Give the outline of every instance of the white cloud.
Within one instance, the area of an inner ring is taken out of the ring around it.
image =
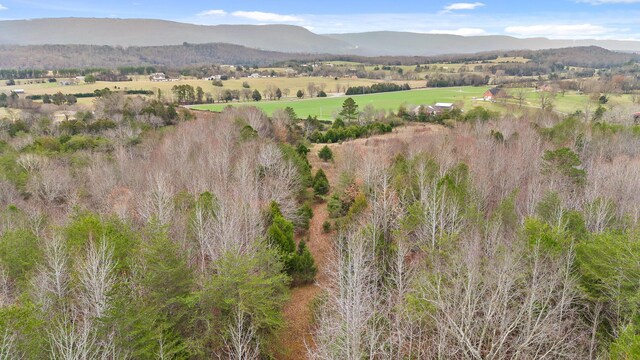
[[[629,4],[640,3],[640,0],[579,0],[576,2],[581,3],[587,3],[593,5],[615,4]]]
[[[0,11],[5,10],[9,9],[8,8],[1,4],[0,5]]]
[[[288,22],[286,23],[295,22],[297,23],[305,21],[300,17],[289,15],[285,15],[273,13],[254,11],[236,11],[230,14],[235,17],[239,17],[261,22]]]
[[[517,26],[510,26],[505,28],[505,32],[511,34],[523,36],[540,36],[573,38],[606,34],[612,30],[603,26],[590,24],[539,24],[541,25]]]
[[[227,12],[223,10],[205,10],[207,11],[203,11],[197,14],[197,16],[203,17],[216,16],[223,16],[227,15]]]
[[[477,8],[485,6],[485,4],[480,2],[475,2],[471,3],[453,3],[446,6],[445,6],[443,10],[447,12],[459,10],[473,10]]]
[[[476,36],[485,35],[488,33],[484,29],[478,28],[458,28],[460,29],[440,30],[431,30],[426,33],[433,34],[447,34],[463,36]]]

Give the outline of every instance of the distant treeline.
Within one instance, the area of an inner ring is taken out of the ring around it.
[[[427,80],[427,87],[442,87],[465,86],[481,86],[489,84],[490,77],[489,76],[470,73],[448,74],[438,73],[432,75],[428,75]]]
[[[157,67],[149,66],[140,66],[138,67],[128,66],[126,67],[119,67],[115,69],[101,68],[77,68],[59,69],[50,71],[35,69],[0,69],[0,80],[19,79],[35,79],[55,77],[71,77],[91,75],[96,75],[96,78],[101,81],[117,81],[112,79],[116,77],[122,78],[131,75],[149,75],[158,72]]]
[[[627,53],[614,52],[596,46],[533,51],[527,50],[479,53],[475,54],[435,56],[393,56],[369,57],[350,55],[333,55],[286,53],[259,50],[236,45],[217,43],[213,44],[188,44],[169,46],[131,47],[126,48],[106,46],[76,45],[44,45],[22,46],[5,45],[0,47],[0,79],[44,78],[51,75],[61,77],[81,76],[90,74],[147,75],[153,72],[189,68],[214,64],[228,64],[255,67],[274,66],[285,67],[289,66],[300,69],[312,62],[347,61],[365,64],[391,66],[450,63],[487,63],[499,57],[522,57],[531,60],[526,63],[491,64],[491,71],[505,70],[506,75],[514,75],[528,76],[554,73],[568,66],[591,69],[613,68],[640,61],[640,55]],[[55,69],[52,74],[47,73],[49,69]]]
[[[110,93],[111,91],[106,92],[105,90],[95,90],[94,92],[88,93],[82,93],[66,94],[78,98],[87,98],[98,97],[102,96],[106,93]],[[126,90],[122,92],[128,95],[152,95],[155,93],[150,90]],[[32,100],[43,100],[41,99],[51,96],[47,94],[42,95],[31,95],[26,97]]]
[[[412,90],[408,84],[400,85],[392,83],[380,83],[378,84],[374,84],[370,86],[359,86],[349,87],[344,94],[348,95],[371,94],[375,93],[392,92],[397,91]]]
[[[7,69],[15,69],[22,68],[43,70],[48,69],[67,69],[87,67],[113,70],[118,69],[124,69],[127,74],[140,74],[143,67],[148,74],[151,68],[166,67],[177,69],[189,66],[219,64],[227,64],[251,66],[266,66],[279,62],[290,60],[312,61],[319,60],[328,60],[332,56],[324,55],[302,54],[293,54],[259,50],[231,44],[215,43],[213,44],[188,44],[168,46],[130,47],[125,48],[108,46],[78,45],[34,45],[28,46],[6,45],[0,46],[0,68]]]

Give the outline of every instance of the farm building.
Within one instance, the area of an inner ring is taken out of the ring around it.
[[[413,112],[417,115],[420,113],[425,113],[431,115],[436,115],[444,113],[444,112],[453,110],[456,106],[452,103],[436,103],[435,105],[421,106],[414,108]]]
[[[149,79],[154,82],[162,82],[167,81],[166,75],[163,73],[154,73],[149,76]]]
[[[54,123],[58,123],[66,121],[76,120],[76,117],[77,111],[58,111],[53,114],[54,122]]]
[[[446,111],[450,111],[454,109],[455,107],[456,106],[452,103],[437,103],[432,107],[435,109],[436,113],[441,113]]]
[[[498,99],[499,98],[505,97],[506,94],[504,90],[500,88],[493,88],[486,91],[483,96],[485,101],[494,101]]]
[[[18,94],[24,94],[25,92],[25,90],[23,89],[15,89],[10,91],[13,93]]]

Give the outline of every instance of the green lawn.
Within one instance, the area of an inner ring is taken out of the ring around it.
[[[359,106],[360,110],[369,104],[373,105],[376,109],[380,109],[397,111],[400,105],[404,105],[408,107],[426,104],[429,105],[438,102],[455,102],[460,101],[464,103],[464,108],[468,109],[486,103],[471,101],[475,97],[481,98],[488,87],[454,87],[450,88],[425,89],[351,96]],[[227,106],[256,106],[270,115],[277,109],[282,109],[288,106],[293,108],[299,117],[316,116],[323,120],[332,120],[340,110],[346,96],[319,98],[298,100],[280,101],[240,102],[225,104],[197,105],[192,108],[200,110],[221,111]]]

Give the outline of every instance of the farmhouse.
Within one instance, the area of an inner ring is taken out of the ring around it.
[[[53,114],[54,122],[55,123],[60,123],[60,122],[76,120],[76,117],[77,111],[58,111]]]
[[[432,107],[435,109],[436,113],[441,113],[446,111],[450,111],[454,109],[454,107],[455,107],[453,103],[437,103]]]
[[[167,81],[166,75],[163,73],[154,73],[149,76],[149,79],[154,82],[162,82]]]
[[[505,93],[503,89],[499,88],[493,88],[486,91],[483,96],[485,101],[494,101],[498,99],[498,98],[505,97]]]
[[[452,103],[436,103],[435,105],[419,106],[413,109],[413,113],[417,115],[421,113],[425,113],[431,115],[436,115],[441,114],[445,112],[453,110],[456,106]]]
[[[25,92],[25,90],[23,89],[13,89],[15,90],[11,90],[11,92],[19,95],[20,94],[24,94]]]

